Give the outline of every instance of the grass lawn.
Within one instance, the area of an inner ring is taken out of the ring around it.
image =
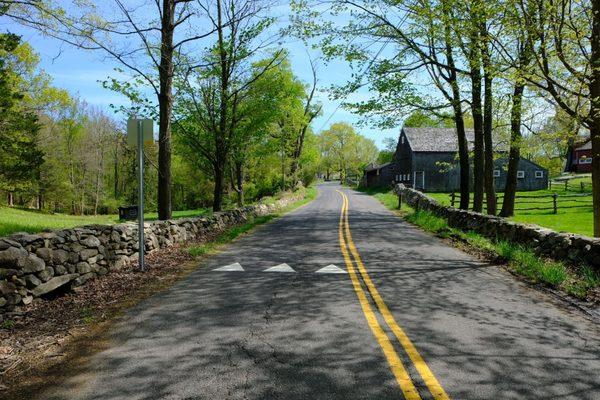
[[[71,228],[77,226],[95,224],[114,224],[119,222],[118,215],[79,216],[64,214],[53,214],[29,210],[5,207],[0,207],[0,236],[5,236],[17,232],[23,232],[34,233],[49,229],[53,229]],[[199,216],[209,213],[209,209],[201,209],[197,210],[173,211],[173,218],[181,218]],[[158,216],[156,212],[144,214],[147,220],[156,220]]]
[[[572,190],[566,191],[562,188],[557,187],[552,190],[545,190],[526,192],[518,192],[516,201],[515,214],[511,219],[518,222],[537,224],[554,230],[593,236],[592,201],[592,196],[577,197],[581,192]],[[426,193],[442,204],[451,205],[450,197],[448,193]],[[555,192],[558,196],[557,205],[557,214],[553,214],[553,201],[551,197]],[[545,210],[519,210],[528,208],[545,208]],[[500,193],[498,209],[501,209],[502,194]],[[592,186],[586,186],[585,194],[590,192]],[[455,206],[459,205],[457,200]]]

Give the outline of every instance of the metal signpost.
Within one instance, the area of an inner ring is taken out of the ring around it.
[[[143,150],[144,144],[153,141],[153,121],[149,119],[136,119],[132,118],[127,121],[127,135],[128,143],[132,145],[137,144],[138,154],[138,220],[139,266],[140,270],[145,271],[144,254],[145,250],[144,227],[144,154]]]

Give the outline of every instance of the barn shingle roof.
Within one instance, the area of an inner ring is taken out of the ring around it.
[[[372,163],[366,166],[364,169],[365,172],[368,172],[381,169],[390,165],[392,163],[390,162],[382,164],[380,164]]]
[[[405,127],[403,130],[413,151],[416,152],[458,152],[458,147],[457,136],[455,128],[419,128]],[[465,131],[469,145],[469,149],[472,149],[474,137],[474,131],[471,129],[466,129]]]

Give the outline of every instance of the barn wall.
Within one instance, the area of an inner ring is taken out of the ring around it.
[[[380,186],[389,186],[394,182],[395,178],[395,172],[396,168],[394,163],[391,163],[386,166],[380,169],[379,179],[378,182]]]
[[[458,190],[459,186],[459,170],[455,153],[439,153],[441,152],[431,153],[420,152],[418,153],[413,153],[413,163],[412,168],[413,172],[417,172],[424,171],[425,175],[425,190],[433,192],[449,192]],[[421,182],[419,182],[417,187],[421,187]]]
[[[587,158],[592,157],[592,153],[591,150],[583,149],[585,150],[575,150],[574,153],[574,157],[572,167],[572,171],[575,172],[591,172],[592,168],[592,164],[581,164],[580,165],[579,160],[582,156],[589,157]]]
[[[425,171],[425,191],[434,192],[447,192],[458,191],[460,187],[460,171],[455,153],[429,153],[422,152],[413,154],[413,171]],[[539,166],[525,159],[520,159],[518,170],[524,171],[526,177],[518,179],[517,184],[517,190],[522,191],[526,191],[547,189],[548,185],[548,174],[546,170]],[[495,187],[497,191],[503,191],[505,187],[507,162],[506,158],[495,159],[495,169],[500,171],[500,176],[495,178]],[[535,171],[543,171],[543,178],[535,178]],[[419,178],[418,189],[422,186]]]
[[[544,190],[548,188],[548,172],[541,167],[525,159],[521,158],[518,165],[518,171],[524,171],[525,175],[524,178],[517,179],[517,190],[522,191]],[[502,158],[495,160],[495,169],[500,171],[500,177],[495,177],[495,185],[497,191],[504,191],[507,175],[507,158]],[[535,178],[535,171],[543,171],[543,178]]]
[[[395,164],[396,168],[395,174],[404,175],[408,175],[412,178],[412,152],[409,144],[405,136],[403,131],[402,131],[399,138],[397,146],[396,151],[393,158],[393,164]],[[402,179],[400,181],[404,183],[409,184],[413,181],[410,180]],[[402,139],[404,136],[404,143],[402,143]]]

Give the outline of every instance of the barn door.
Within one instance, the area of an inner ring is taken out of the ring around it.
[[[412,186],[416,189],[424,190],[425,188],[425,176],[424,171],[415,171],[413,176],[414,182],[414,186]]]

